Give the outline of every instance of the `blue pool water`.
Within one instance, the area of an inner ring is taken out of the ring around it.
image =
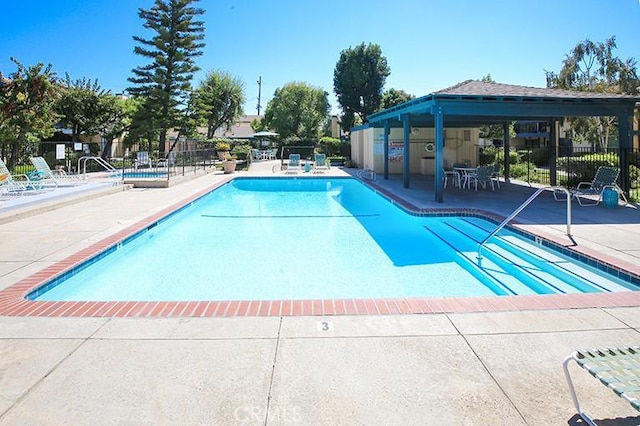
[[[117,301],[243,300],[468,296],[560,293],[633,290],[635,286],[557,253],[507,230],[502,231],[486,245],[481,262],[476,257],[478,243],[497,225],[475,217],[421,217],[408,214],[358,181],[351,179],[242,179],[238,178],[205,196],[94,261],[30,297],[38,300]]]
[[[167,172],[140,171],[135,171],[137,172],[125,172],[121,175],[124,179],[131,178],[167,178]]]

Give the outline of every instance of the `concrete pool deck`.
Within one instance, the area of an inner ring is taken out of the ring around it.
[[[338,315],[208,318],[52,318],[0,315],[0,425],[45,424],[307,424],[578,424],[561,369],[562,359],[576,348],[637,345],[640,322],[640,302],[624,307],[593,307],[584,309],[512,310],[497,312],[443,313],[427,315]],[[78,201],[33,215],[12,210],[13,219],[0,225],[4,243],[0,247],[0,290],[11,285],[141,221],[181,199],[189,198],[229,177],[213,172],[164,189],[134,189]],[[574,202],[574,243],[603,254],[610,261],[628,265],[637,264],[640,253],[640,213],[634,209],[579,208]],[[377,184],[420,208],[479,208],[503,215],[517,206],[531,190],[504,187],[498,192],[446,189],[444,206],[435,206],[421,186],[430,182],[412,177],[412,189],[405,189],[397,178],[387,182],[378,177]],[[608,425],[639,424],[638,413],[591,377],[574,368],[577,389],[587,411]],[[540,198],[519,219],[522,226],[562,239],[564,206]],[[258,164],[271,175],[271,168],[266,162]],[[253,166],[250,174],[266,173]]]

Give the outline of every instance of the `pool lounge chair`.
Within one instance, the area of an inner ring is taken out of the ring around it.
[[[87,183],[87,180],[78,175],[70,175],[62,170],[52,170],[46,161],[43,157],[31,157],[30,159],[36,170],[30,176],[31,180],[39,182],[42,186],[75,186],[75,185]]]
[[[37,181],[32,181],[26,174],[11,174],[4,162],[0,158],[0,196],[11,195],[15,195],[20,196],[26,194],[35,194],[40,192],[43,188],[42,184]]]
[[[571,190],[571,197],[577,199],[580,206],[597,206],[603,199],[603,194],[606,188],[610,188],[616,191],[627,205],[628,202],[623,192],[616,183],[620,170],[619,168],[615,167],[600,166],[597,170],[594,179],[590,182],[580,182],[575,189]],[[554,191],[554,198],[558,201],[565,200],[564,192]]]
[[[159,167],[171,167],[175,166],[177,153],[176,151],[171,151],[166,158],[161,159],[157,162],[156,166]]]
[[[630,403],[636,410],[640,411],[640,347],[635,347],[597,349],[576,351],[564,360],[563,367],[571,396],[578,415],[589,425],[596,426],[593,420],[581,407],[567,366],[571,361],[575,361],[577,365],[584,369],[617,395]]]
[[[326,159],[326,154],[315,154],[314,156],[313,173],[323,173],[327,171],[329,171],[329,164]]]
[[[300,154],[289,154],[289,159],[285,173],[297,173],[301,171],[301,169]]]
[[[146,151],[138,151],[136,154],[136,159],[134,164],[134,168],[137,169],[140,167],[152,167],[152,162],[148,152]]]

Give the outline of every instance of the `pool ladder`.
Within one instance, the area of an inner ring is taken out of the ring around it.
[[[375,181],[376,179],[376,172],[373,170],[366,168],[359,171],[358,170],[357,176],[362,180],[370,180]]]
[[[566,193],[566,235],[571,238],[571,202],[572,196],[568,189],[562,187],[550,186],[540,188],[526,200],[504,220],[485,238],[479,243],[477,255],[478,260],[482,260],[482,248],[488,240],[494,236],[537,197],[541,193],[548,189],[553,189],[553,191],[562,191]]]
[[[86,176],[86,166],[88,161],[93,160],[102,167],[108,172],[112,174],[116,174],[120,172],[119,170],[114,167],[109,163],[101,157],[97,156],[84,156],[78,159],[77,169],[79,174],[81,173]]]

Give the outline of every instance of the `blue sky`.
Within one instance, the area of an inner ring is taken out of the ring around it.
[[[291,81],[303,81],[329,92],[333,112],[339,111],[333,92],[333,71],[341,51],[364,42],[379,43],[391,69],[385,88],[396,88],[421,96],[468,79],[478,79],[489,73],[497,82],[540,87],[545,87],[545,70],[559,71],[563,59],[580,40],[588,39],[600,42],[615,34],[618,46],[616,55],[623,59],[633,57],[640,60],[640,4],[638,0],[481,0],[408,0],[359,2],[350,0],[201,0],[198,5],[206,10],[206,49],[197,61],[202,71],[195,75],[194,84],[209,70],[224,70],[244,80],[247,102],[244,112],[255,115],[258,91],[257,79],[262,76],[262,111],[276,89]],[[26,65],[48,63],[62,77],[67,71],[73,79],[84,77],[98,80],[102,87],[116,93],[127,89],[131,69],[147,62],[133,54],[133,35],[148,37],[137,14],[138,8],[151,8],[154,0],[28,0],[3,3],[0,18],[0,71],[7,74],[16,70],[9,58],[13,56]]]

